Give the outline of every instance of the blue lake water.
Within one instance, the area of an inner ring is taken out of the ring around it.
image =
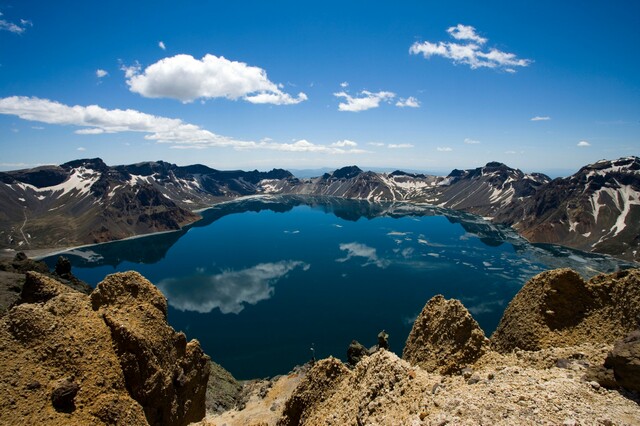
[[[431,207],[406,204],[379,204],[331,198],[263,197],[223,204],[203,212],[201,221],[180,231],[77,249],[64,254],[72,261],[74,274],[94,286],[110,273],[131,270],[138,271],[159,287],[168,298],[170,325],[200,341],[206,353],[240,379],[271,376],[288,372],[293,366],[310,360],[312,345],[318,358],[332,355],[344,359],[350,341],[355,338],[367,346],[375,345],[377,333],[384,328],[389,334],[391,349],[400,355],[414,319],[429,299],[436,294],[461,300],[488,335],[494,330],[508,303],[526,280],[544,270],[559,267],[572,267],[587,276],[628,266],[610,258],[547,245],[531,245],[507,228],[493,225],[475,216]],[[44,259],[51,266],[55,264],[57,256]]]

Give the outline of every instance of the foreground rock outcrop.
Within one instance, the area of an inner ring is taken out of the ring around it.
[[[426,371],[447,374],[457,372],[468,365],[474,362],[487,351],[489,343],[480,327],[460,301],[456,300],[445,300],[443,296],[437,295],[427,303],[415,321],[404,348],[402,358],[411,364],[419,366]]]
[[[42,273],[54,279],[62,284],[85,294],[90,294],[92,289],[88,284],[80,280],[73,275],[71,271],[71,265],[67,258],[60,256],[53,272],[50,272],[48,266],[42,261],[35,260],[28,258],[24,252],[17,252],[13,258],[0,259],[0,317],[4,315],[8,309],[19,301],[26,279],[25,274],[30,271]]]
[[[135,272],[121,273],[108,276],[89,297],[38,272],[29,272],[27,276],[20,303],[12,308],[0,321],[0,357],[3,361],[0,382],[0,423],[23,424],[99,424],[140,425],[147,424],[182,425],[201,419],[205,412],[205,393],[209,369],[209,359],[202,351],[197,341],[187,342],[184,334],[175,332],[166,322],[166,300],[150,282]]]
[[[572,346],[585,342],[612,343],[622,338],[638,327],[640,311],[640,270],[636,269],[617,272],[612,274],[596,276],[585,282],[580,275],[569,269],[560,269],[541,273],[527,282],[510,303],[491,339],[493,348],[501,352],[508,352],[518,348],[528,350],[535,350],[560,346]]]

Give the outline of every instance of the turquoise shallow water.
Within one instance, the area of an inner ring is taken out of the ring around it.
[[[556,247],[529,244],[507,228],[497,227],[474,216],[429,207],[406,204],[381,204],[325,198],[274,197],[252,199],[221,205],[203,212],[203,220],[182,231],[88,247],[66,253],[74,267],[73,274],[95,286],[106,274],[135,269],[158,286],[169,299],[169,323],[175,328],[200,341],[207,354],[241,379],[270,376],[288,372],[293,366],[310,360],[312,345],[318,358],[333,355],[344,359],[352,338],[368,346],[373,345],[380,330],[385,329],[390,335],[391,349],[400,354],[413,321],[426,302],[435,294],[462,300],[488,335],[494,330],[507,304],[527,279],[546,269],[569,266],[586,276],[614,270],[625,265],[609,258]],[[44,260],[54,265],[57,255]]]

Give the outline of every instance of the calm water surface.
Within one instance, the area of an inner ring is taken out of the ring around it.
[[[355,338],[367,346],[373,345],[380,330],[385,329],[390,335],[390,348],[400,355],[414,319],[428,300],[436,294],[461,299],[488,335],[494,330],[507,304],[527,279],[546,269],[569,266],[588,276],[626,266],[609,258],[556,247],[529,244],[507,228],[494,226],[475,216],[424,206],[405,204],[380,204],[327,198],[265,197],[224,204],[203,212],[203,220],[182,231],[77,249],[65,254],[74,266],[73,273],[94,286],[109,273],[136,270],[158,286],[168,298],[170,325],[200,341],[206,353],[240,379],[270,376],[288,372],[293,366],[310,360],[312,344],[318,357],[333,355],[344,359],[350,341]],[[58,256],[45,259],[52,267]]]

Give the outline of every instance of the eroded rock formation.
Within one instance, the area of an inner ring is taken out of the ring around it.
[[[613,343],[638,327],[638,316],[640,312],[640,270],[628,270],[606,275],[601,274],[586,282],[575,272],[569,269],[559,269],[539,274],[524,285],[508,306],[496,330],[491,337],[492,347],[501,352],[508,352],[518,348],[528,350],[537,350],[550,347],[577,345],[583,342]]]
[[[460,301],[454,299],[446,300],[442,295],[436,295],[425,306],[415,321],[404,348],[402,357],[411,364],[418,365],[426,371],[447,374],[456,372],[477,360],[488,348],[488,341],[480,327]]]
[[[15,424],[146,424],[183,425],[203,418],[205,410],[205,392],[209,369],[209,359],[202,351],[197,341],[186,342],[184,334],[175,332],[166,322],[166,300],[151,283],[135,272],[115,274],[106,278],[89,297],[40,273],[29,272],[22,293],[23,302],[12,308],[0,321],[0,356],[3,361],[3,373],[0,379],[0,419],[10,419]]]

